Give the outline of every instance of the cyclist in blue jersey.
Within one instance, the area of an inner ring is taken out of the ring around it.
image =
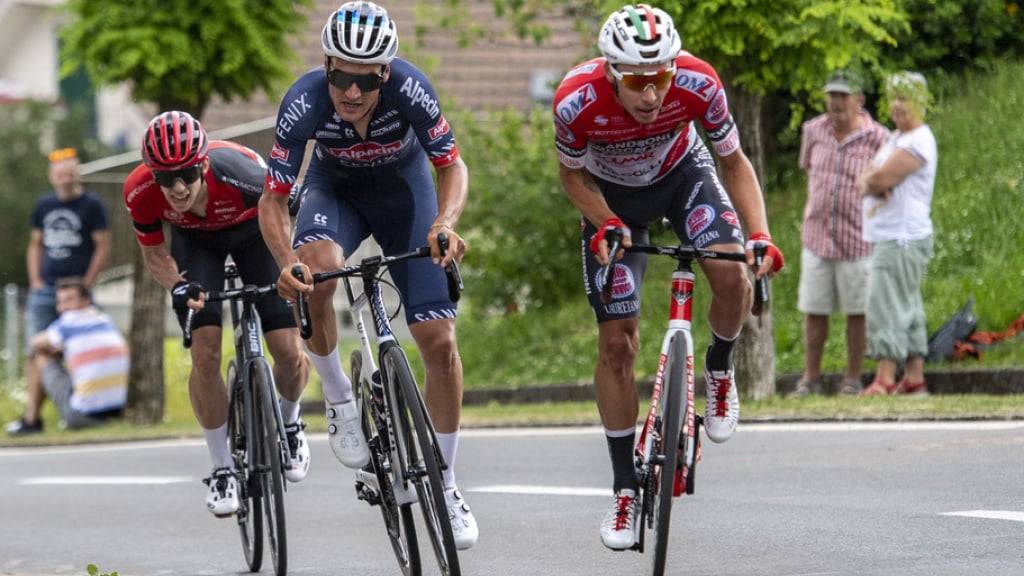
[[[281,296],[293,301],[298,291],[309,293],[314,332],[308,343],[309,356],[322,380],[331,449],[344,465],[357,469],[368,464],[369,455],[351,385],[340,364],[333,297],[337,281],[313,285],[294,279],[289,270],[301,262],[307,282],[313,273],[339,268],[371,233],[387,255],[404,252],[429,243],[435,262],[419,258],[389,269],[406,305],[405,315],[426,367],[425,399],[447,467],[443,481],[457,548],[467,549],[477,541],[477,523],[456,486],[454,471],[462,396],[462,367],[455,336],[456,305],[449,299],[443,266],[462,259],[467,244],[454,230],[467,199],[468,173],[431,83],[421,71],[397,56],[397,28],[384,9],[371,2],[347,2],[326,20],[321,39],[326,64],[299,77],[286,94],[278,112],[275,144],[270,154],[265,190],[260,201],[260,228],[282,271],[278,284]],[[303,180],[303,199],[297,215],[294,239],[289,236],[288,198],[300,170],[308,140],[314,140],[313,155]],[[442,259],[436,239],[441,232],[449,236],[450,249]],[[430,163],[438,174],[435,191]]]

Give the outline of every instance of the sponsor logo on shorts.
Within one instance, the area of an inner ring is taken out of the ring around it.
[[[597,101],[597,95],[593,85],[588,83],[571,93],[560,101],[556,108],[556,113],[561,120],[567,124],[571,124],[580,114],[584,110],[593,103]]]
[[[712,242],[720,238],[720,233],[715,230],[710,230],[697,237],[694,241],[694,245],[698,248],[702,248],[708,245]]]
[[[702,188],[704,182],[700,179],[695,185],[684,207],[685,210],[690,210],[692,207],[694,202],[697,198]]]
[[[714,208],[707,204],[703,204],[695,207],[690,213],[686,221],[686,228],[687,236],[692,240],[694,239],[711,225],[716,214]]]
[[[737,216],[735,212],[731,211],[725,211],[721,213],[721,218],[732,226],[737,227],[739,226],[739,221]]]
[[[440,308],[442,309],[432,310],[422,313],[413,314],[414,319],[418,322],[439,319],[453,319],[457,317],[457,310],[453,308]]]
[[[615,266],[612,289],[612,295],[613,299],[620,299],[628,297],[634,294],[636,290],[634,277],[631,269],[627,266],[618,262]],[[603,283],[601,283],[601,274],[602,270],[598,270],[595,275],[595,285],[600,292],[603,288]]]
[[[321,213],[316,213],[313,218],[314,224],[318,226],[327,226],[328,221],[327,216]]]

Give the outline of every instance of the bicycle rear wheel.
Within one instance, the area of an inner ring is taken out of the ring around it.
[[[248,437],[245,426],[246,420],[244,416],[248,411],[245,405],[245,398],[239,382],[236,362],[232,360],[229,364],[227,372],[227,385],[230,392],[229,405],[228,436],[238,479],[240,501],[236,519],[239,529],[244,557],[250,571],[257,572],[261,569],[263,554],[263,526],[261,510],[262,503],[256,477],[250,474],[249,465],[255,455],[255,448],[260,444],[258,440]]]
[[[412,375],[406,356],[399,346],[393,346],[386,351],[382,359],[382,367],[398,401],[395,416],[401,421],[400,426],[413,441],[407,444],[408,470],[412,471],[420,506],[424,521],[442,576],[460,576],[461,572],[444,494],[440,453],[422,397]]]
[[[665,371],[667,375],[662,392],[662,405],[660,443],[657,453],[660,466],[655,466],[656,482],[656,494],[653,507],[654,541],[653,572],[654,576],[663,576],[666,568],[674,484],[678,459],[680,435],[686,404],[685,388],[687,348],[685,340],[676,335],[670,342],[667,361],[668,365]]]
[[[357,349],[351,353],[351,372],[357,399],[362,407],[362,425],[364,433],[370,444],[371,464],[378,483],[380,503],[379,504],[388,536],[403,576],[419,576],[421,572],[420,558],[411,504],[400,505],[396,502],[391,475],[388,471],[391,449],[383,443],[389,433],[386,421],[381,421],[379,427],[373,396],[368,379],[360,378],[362,359],[361,352]]]
[[[255,362],[253,366],[252,379],[258,410],[254,412],[258,420],[262,446],[259,470],[267,539],[275,574],[279,576],[285,576],[287,571],[287,543],[283,491],[284,478],[281,461],[282,439],[279,435],[272,398],[269,392],[273,384],[269,366],[264,362]]]

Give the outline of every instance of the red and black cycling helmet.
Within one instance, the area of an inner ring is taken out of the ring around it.
[[[199,121],[185,111],[166,111],[153,118],[146,129],[142,144],[142,155],[144,163],[152,170],[171,171],[186,168],[201,163],[207,156],[209,138]]]

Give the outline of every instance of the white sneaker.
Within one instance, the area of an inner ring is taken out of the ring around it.
[[[345,403],[327,404],[326,413],[330,446],[338,460],[347,467],[355,469],[363,468],[369,461],[370,454],[361,425],[361,417],[358,405],[354,400]]]
[[[207,507],[214,516],[222,518],[232,516],[239,509],[238,484],[235,470],[227,468],[216,468],[211,472],[211,476],[203,481],[209,486],[206,502]]]
[[[477,542],[479,534],[477,523],[468,505],[457,488],[451,488],[444,491],[455,544],[458,550],[465,550],[470,548]]]
[[[737,427],[740,414],[739,399],[733,370],[722,372],[705,370],[705,379],[707,387],[707,404],[704,425],[708,438],[717,443],[721,443],[730,439]]]
[[[291,467],[285,469],[284,474],[285,478],[290,482],[295,483],[301,482],[306,476],[308,472],[310,464],[310,450],[304,432],[306,425],[301,419],[293,424],[285,426],[285,430],[291,459]]]
[[[377,477],[370,466],[366,466],[361,469],[356,471],[356,480],[357,492],[361,483],[365,486],[364,490],[368,488],[376,498],[380,499],[380,490]],[[410,504],[418,502],[418,497],[414,486],[410,483],[408,488],[404,488],[399,485],[392,484],[392,489],[396,503],[399,505]]]
[[[601,526],[601,538],[604,545],[613,550],[626,550],[632,548],[636,543],[635,523],[637,504],[635,490],[623,489],[615,493],[612,506],[606,515]]]

